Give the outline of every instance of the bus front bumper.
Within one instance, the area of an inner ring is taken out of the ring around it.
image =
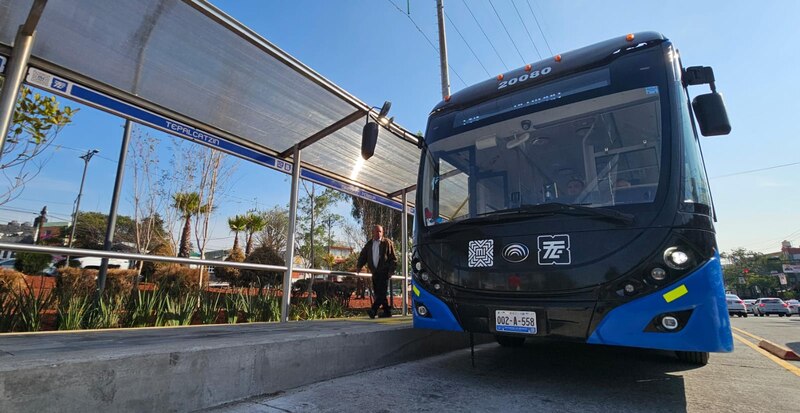
[[[720,352],[729,352],[733,350],[733,343],[719,260],[716,256],[684,278],[655,292],[614,307],[608,311],[603,311],[610,303],[589,301],[551,302],[547,301],[508,305],[499,300],[495,303],[459,303],[453,306],[456,310],[458,317],[448,304],[413,282],[413,305],[414,327],[419,328],[496,334],[494,323],[494,310],[503,309],[536,312],[540,324],[537,334],[527,337],[546,337],[600,344],[683,351]],[[671,317],[677,320],[678,327],[671,330],[664,327],[664,317]],[[425,315],[420,314],[420,306],[424,306]]]

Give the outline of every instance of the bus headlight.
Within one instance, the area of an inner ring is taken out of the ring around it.
[[[691,258],[689,253],[677,247],[671,247],[666,249],[664,253],[664,260],[667,265],[671,268],[678,270],[682,270],[688,268],[690,264]]]
[[[421,272],[420,275],[420,277],[423,281],[428,282],[430,279],[430,277],[428,273],[426,272]]]

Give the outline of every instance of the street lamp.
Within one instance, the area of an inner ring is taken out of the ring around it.
[[[68,247],[71,248],[73,244],[74,239],[77,225],[77,217],[79,210],[80,202],[81,198],[87,171],[89,162],[93,156],[99,152],[98,150],[94,149],[92,150],[88,150],[86,154],[79,157],[84,160],[84,168],[78,195],[76,199],[74,211],[73,216],[72,228],[69,240]],[[69,262],[66,263],[69,265]]]
[[[362,139],[361,154],[363,160],[368,160],[373,155],[377,141],[379,127],[378,127],[378,122],[383,126],[388,129],[393,122],[394,118],[386,118],[391,107],[391,101],[385,101],[377,117],[377,122],[370,122],[370,113],[367,114],[367,122],[362,131]],[[374,107],[371,109],[375,109],[378,107]]]

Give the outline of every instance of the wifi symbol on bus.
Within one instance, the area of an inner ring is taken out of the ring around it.
[[[519,243],[513,243],[507,245],[503,248],[502,255],[504,259],[510,262],[515,263],[522,262],[527,258],[529,254],[529,250],[527,246],[523,244]]]

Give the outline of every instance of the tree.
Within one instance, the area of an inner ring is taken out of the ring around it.
[[[51,158],[42,155],[45,150],[53,144],[61,130],[72,121],[73,116],[79,110],[66,106],[61,110],[59,101],[53,96],[44,96],[38,93],[34,93],[27,87],[23,86],[20,90],[12,122],[0,155],[0,169],[6,181],[6,189],[0,189],[0,205],[5,204],[19,197],[24,189],[26,184],[36,177]]]
[[[285,251],[286,247],[289,224],[289,212],[287,208],[276,206],[262,214],[266,222],[264,229],[258,235],[258,239],[259,245],[267,247],[279,252]]]
[[[231,231],[235,233],[235,237],[233,246],[232,251],[238,250],[240,251],[239,245],[239,241],[238,237],[239,233],[246,230],[247,221],[247,217],[242,215],[236,215],[227,219],[228,224]]]
[[[98,212],[79,212],[76,221],[76,226],[74,246],[77,248],[94,249],[103,249],[108,220],[108,215]],[[135,242],[136,234],[136,227],[135,223],[130,217],[122,215],[118,215],[115,231],[115,243],[111,249],[116,251],[131,250],[123,245]],[[153,228],[160,228],[163,223],[158,216],[151,217]],[[71,227],[68,227],[64,233],[71,233]],[[161,228],[159,233],[163,234],[163,228]]]
[[[249,256],[252,251],[253,247],[253,240],[254,234],[263,230],[267,226],[267,221],[265,217],[260,213],[254,210],[248,212],[246,216],[246,225],[247,238],[245,252],[245,256]]]
[[[379,204],[357,197],[351,196],[352,203],[351,216],[360,222],[363,239],[362,243],[371,238],[373,225],[381,225],[384,229],[385,236],[393,240],[398,241],[402,239],[401,216],[401,212]],[[413,217],[407,215],[408,223],[408,228],[413,227]]]
[[[179,244],[178,257],[189,257],[191,253],[191,218],[202,210],[207,209],[207,206],[201,204],[200,197],[197,192],[180,192],[173,195],[173,208],[179,211],[179,215],[184,221],[182,233]]]
[[[215,207],[216,194],[219,187],[224,186],[232,173],[235,165],[230,164],[229,160],[231,157],[221,151],[199,146],[196,149],[196,161],[200,164],[199,179],[197,183],[197,192],[201,202],[204,206],[195,216],[195,238],[201,258],[205,258],[205,250],[208,239],[210,217]]]
[[[311,268],[320,268],[327,251],[325,246],[315,240],[324,239],[326,228],[322,225],[323,219],[341,219],[340,215],[332,214],[329,210],[336,202],[346,199],[343,193],[327,188],[317,195],[316,184],[312,182],[309,186],[304,180],[303,185],[306,195],[299,203],[299,209],[302,214],[302,218],[299,222],[300,236],[302,243],[299,249],[299,254],[309,261]],[[313,276],[307,287],[307,304],[311,305],[312,300]]]
[[[778,287],[778,278],[770,274],[771,265],[768,259],[764,254],[739,248],[726,253],[721,254],[721,258],[729,263],[723,266],[723,275],[726,286],[730,289],[734,289],[741,295],[746,296],[775,295]],[[746,283],[742,284],[740,278],[744,278]]]
[[[236,285],[249,287],[254,285],[259,287],[259,294],[265,286],[282,284],[283,272],[277,271],[242,269],[240,272],[240,278]],[[268,247],[262,246],[255,249],[243,262],[281,266],[286,266],[284,259],[274,250]]]
[[[156,137],[143,134],[139,126],[134,125],[133,141],[130,148],[131,156],[132,182],[133,186],[132,197],[134,212],[136,253],[149,253],[152,246],[162,244],[165,240],[166,235],[163,225],[163,221],[158,213],[163,199],[160,195],[162,191],[161,182],[158,178],[158,157],[155,150],[160,142]],[[140,261],[137,265],[137,270],[140,274],[144,262]]]
[[[240,269],[232,267],[221,267],[214,267],[214,274],[218,279],[229,282],[230,285],[240,285]],[[244,262],[245,256],[241,249],[236,245],[231,251],[227,258],[223,261],[230,262]]]

